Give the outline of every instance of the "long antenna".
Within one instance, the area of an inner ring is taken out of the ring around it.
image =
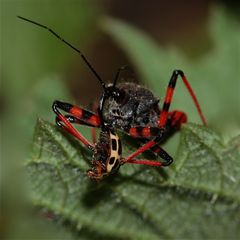
[[[128,65],[123,65],[125,66],[120,67],[117,72],[114,79],[113,86],[115,87],[120,74],[122,71],[127,70],[131,72],[132,74],[132,72]]]
[[[99,81],[104,89],[105,89],[105,84],[104,82],[99,75],[92,66],[86,58],[82,53],[80,50],[75,47],[58,35],[58,34],[48,27],[39,23],[23,17],[19,16],[16,16],[19,18],[23,20],[31,23],[38,26],[43,28],[47,30],[60,40],[73,49],[80,54],[81,57],[84,61],[95,76]]]

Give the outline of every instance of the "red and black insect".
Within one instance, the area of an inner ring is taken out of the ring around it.
[[[159,107],[159,99],[154,96],[152,92],[143,86],[128,82],[116,84],[120,73],[125,67],[119,68],[112,84],[106,84],[85,57],[82,52],[66,41],[48,27],[23,17],[18,17],[24,20],[32,23],[48,30],[56,37],[80,54],[81,57],[98,80],[103,88],[103,93],[95,112],[86,110],[68,103],[59,101],[54,102],[52,108],[56,115],[56,121],[57,125],[73,135],[94,152],[93,157],[93,169],[87,172],[89,177],[97,179],[116,170],[121,165],[125,163],[131,163],[148,165],[153,166],[167,166],[171,164],[173,160],[171,156],[159,146],[180,129],[181,125],[187,121],[187,117],[185,113],[177,110],[173,111],[169,111],[174,91],[178,77],[180,76],[185,86],[189,92],[195,104],[202,121],[205,126],[206,121],[196,97],[192,89],[182,70],[174,70],[169,82],[162,108]],[[121,158],[121,142],[115,131],[117,129],[122,130],[131,136],[137,139],[144,144],[129,156],[125,158]],[[86,139],[74,128],[72,124],[80,124],[89,126],[93,128],[101,128],[99,140],[96,144],[91,143]],[[162,158],[164,162],[134,159],[140,154],[149,149]],[[68,114],[63,115],[60,110]]]

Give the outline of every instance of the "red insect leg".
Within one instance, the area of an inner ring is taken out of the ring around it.
[[[123,160],[123,163],[129,163],[142,164],[154,166],[167,166],[171,164],[173,160],[171,156],[169,156],[167,152],[164,150],[158,145],[156,145],[160,138],[161,137],[157,137],[157,142],[156,140],[152,140],[147,143],[138,149],[133,153],[127,157]],[[145,160],[142,159],[138,160],[134,159],[134,158],[148,149],[150,149],[154,152],[158,154],[161,158],[165,160],[165,162],[161,162]]]
[[[139,148],[134,152],[126,158],[125,157],[125,162],[128,162],[133,159],[140,154],[145,151],[154,146],[156,143],[154,140],[152,140],[150,141]]]
[[[61,127],[66,131],[70,133],[78,139],[85,145],[89,148],[92,149],[94,148],[94,145],[91,143],[79,133],[65,117],[60,113],[57,116],[57,120],[59,120],[58,125],[60,124]],[[64,124],[64,125],[61,123],[62,121]]]
[[[175,70],[169,82],[168,88],[166,94],[162,110],[160,114],[159,121],[159,127],[161,128],[165,126],[168,117],[168,113],[174,91],[175,86],[179,75],[180,75],[182,79],[185,86],[189,92],[195,104],[201,119],[204,125],[206,125],[206,121],[200,106],[195,94],[186,78],[184,74],[181,70]]]
[[[132,159],[125,161],[125,160],[122,162],[127,163],[140,164],[152,166],[162,166],[164,165],[160,162],[148,160],[142,160],[144,159],[139,160],[133,159]]]
[[[171,164],[173,160],[172,157],[167,154],[157,143],[161,142],[167,139],[167,137],[168,137],[179,129],[181,125],[187,121],[187,117],[186,114],[180,111],[174,111],[169,113],[167,118],[168,120],[166,123],[165,128],[159,129],[161,128],[151,127],[138,127],[130,128],[128,132],[131,136],[135,137],[144,138],[150,137],[157,136],[155,139],[150,141],[141,147],[136,151],[125,159],[124,162],[127,163],[143,164],[147,165],[156,166],[167,166]],[[150,149],[157,154],[163,159],[165,160],[165,162],[161,162],[142,160],[138,160],[134,159],[135,157],[148,149]]]
[[[91,143],[85,138],[73,127],[71,123],[75,123],[87,125],[93,127],[99,127],[100,125],[100,120],[98,116],[93,113],[90,112],[78,107],[71,104],[58,101],[55,101],[52,107],[57,116],[56,119],[57,124],[65,130],[69,132],[77,138],[84,144],[89,148],[93,148],[95,146]],[[72,115],[68,115],[64,116],[60,113],[59,109],[60,109],[71,114]]]
[[[57,116],[59,113],[59,109],[60,109],[68,113],[69,113],[76,119],[74,123],[84,124],[93,127],[100,127],[100,120],[98,116],[98,115],[95,114],[89,111],[88,111],[76,106],[74,106],[71,104],[59,101],[54,101],[53,106],[52,105],[53,110],[56,114]]]
[[[169,122],[170,128],[173,128],[177,130],[180,128],[183,123],[187,122],[187,117],[185,113],[181,111],[173,111],[168,113],[170,121]]]

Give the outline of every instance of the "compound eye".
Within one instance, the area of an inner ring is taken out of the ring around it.
[[[125,92],[121,90],[117,90],[116,92],[115,90],[114,99],[118,104],[123,104],[126,100],[126,93]]]

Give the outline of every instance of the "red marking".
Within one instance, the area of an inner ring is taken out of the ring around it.
[[[72,125],[62,114],[58,114],[57,117],[66,125],[62,127],[64,128],[64,129],[69,132],[82,142],[84,144],[88,147],[90,148],[94,148],[94,145],[91,143],[78,132]]]
[[[187,121],[187,117],[184,113],[180,112],[179,117],[180,120],[179,125],[180,125],[186,122]]]
[[[204,116],[199,103],[194,92],[184,74],[182,77],[181,75],[184,84],[188,91],[189,91],[190,95],[191,96],[199,114],[202,121],[204,125],[207,125],[206,120]],[[167,111],[163,110],[160,114],[159,123],[159,127],[164,127],[165,123],[166,124],[168,113]],[[166,94],[164,103],[166,103],[170,104],[172,100],[173,90],[173,88],[169,87],[168,86],[167,92]],[[181,122],[182,123],[187,121],[186,116]]]
[[[199,103],[194,92],[191,87],[184,74],[182,77],[182,79],[183,81],[193,100],[195,104],[199,114],[202,121],[205,126],[207,125],[206,120],[204,116]]]
[[[152,166],[162,166],[162,163],[160,162],[154,161],[144,160],[140,160],[130,159],[132,160],[128,160],[126,163],[141,164]]]
[[[154,153],[159,153],[161,149],[160,148],[157,148],[152,150]]]
[[[131,129],[130,127],[129,134],[134,137],[135,137],[139,136],[138,135],[136,128],[132,127]]]
[[[164,103],[165,102],[168,104],[171,102],[174,90],[172,87],[168,87],[165,99]]]
[[[173,117],[171,125],[173,126],[176,125],[176,124],[179,120],[183,114],[182,112],[177,112],[179,111],[175,112],[174,117]],[[182,120],[181,121],[182,123]],[[180,125],[180,122],[179,123]]]
[[[82,109],[78,107],[75,106],[71,108],[70,113],[76,117],[80,119],[82,117],[83,113],[83,109]]]
[[[94,115],[93,115],[86,121],[88,122],[96,127],[100,126],[100,120],[98,116]]]
[[[161,128],[165,126],[167,119],[168,115],[168,111],[167,111],[164,109],[162,109],[162,112],[160,114],[159,123],[159,127]],[[168,87],[165,98],[164,103],[169,104],[171,103],[174,90],[174,88],[170,87]]]
[[[164,127],[167,119],[168,113],[169,112],[163,111],[160,113],[159,123],[159,127],[161,128]]]
[[[181,121],[181,124],[187,122],[187,117],[184,113],[184,116]]]
[[[142,130],[142,135],[143,137],[147,137],[151,136],[150,129],[149,127],[144,127]]]
[[[130,155],[123,161],[126,162],[131,162],[133,158],[145,151],[147,150],[156,144],[156,142],[152,140],[150,141],[138,149]]]

